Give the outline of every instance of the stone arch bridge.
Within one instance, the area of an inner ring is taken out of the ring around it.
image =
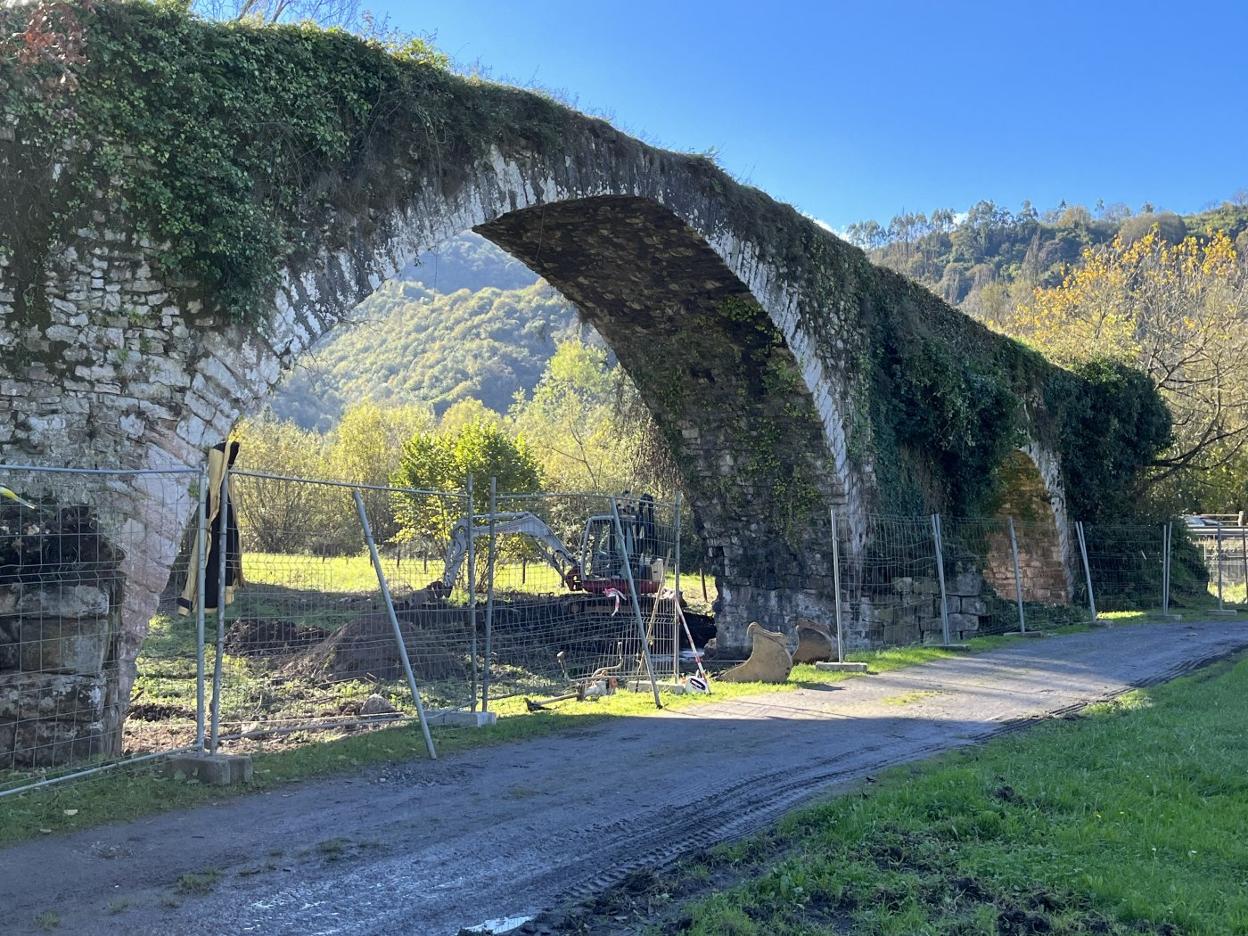
[[[245,313],[221,301],[228,275],[205,246],[197,266],[168,259],[178,240],[162,217],[143,216],[134,196],[166,182],[161,165],[181,156],[151,128],[193,119],[191,79],[173,47],[147,48],[148,67],[167,76],[169,94],[155,95],[145,74],[96,52],[175,27],[203,46],[282,58],[293,36],[168,21],[170,14],[99,2],[88,14],[76,87],[61,104],[82,121],[107,78],[111,94],[142,90],[147,123],[92,123],[101,140],[57,138],[24,109],[24,98],[57,93],[8,75],[0,122],[0,202],[7,217],[0,249],[0,462],[156,468],[198,465],[240,417],[258,408],[286,369],[412,257],[460,231],[474,229],[524,262],[563,293],[603,335],[639,388],[676,458],[720,582],[719,622],[725,643],[740,645],[748,621],[787,629],[798,615],[829,619],[832,606],[828,509],[837,504],[859,535],[867,512],[929,510],[946,506],[957,450],[926,451],[914,428],[948,401],[906,375],[932,348],[973,397],[976,361],[1005,381],[1016,411],[1003,450],[1029,451],[1059,520],[1064,510],[1060,460],[1045,431],[1047,363],[977,325],[916,285],[882,268],[798,212],[734,181],[703,157],[663,151],[528,92],[471,82],[416,64],[376,66],[408,76],[398,103],[342,125],[351,145],[331,170],[284,183],[291,198],[268,201],[274,182],[227,161],[264,129],[223,121],[225,164],[197,165],[208,188],[227,170],[243,176],[260,212],[282,214],[298,241],[276,257],[263,301]],[[150,536],[136,578],[158,592],[177,549],[176,534]],[[132,659],[146,623],[140,601],[127,620],[122,654]],[[367,62],[381,54],[345,36],[321,41]],[[149,484],[132,490],[139,523],[157,509]],[[92,160],[109,138],[124,162],[103,172]],[[190,502],[184,491],[162,492],[160,502],[186,512]],[[332,103],[337,76],[330,72],[321,89]],[[312,67],[290,51],[290,69]]]

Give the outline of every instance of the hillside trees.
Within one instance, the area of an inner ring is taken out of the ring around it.
[[[331,478],[385,487],[398,469],[404,442],[417,434],[432,430],[434,423],[431,412],[426,408],[409,404],[383,406],[370,399],[347,408],[338,424],[327,439],[326,468]],[[400,527],[394,508],[393,498],[386,491],[364,490],[362,494],[374,535],[379,542],[389,542],[399,533]]]
[[[646,491],[662,494],[674,490],[674,480],[663,445],[657,443],[658,432],[635,387],[619,365],[611,365],[606,350],[574,338],[561,342],[530,399],[519,398],[510,411],[514,425],[538,453],[544,477],[554,489],[570,491]]]
[[[350,481],[385,487],[398,464],[404,440],[433,426],[432,415],[417,406],[382,406],[367,400],[347,408],[338,426],[328,435],[303,429],[268,412],[239,423],[232,436],[240,443],[239,467],[294,478]],[[312,548],[338,549],[362,546],[357,512],[349,489],[269,480],[248,481],[243,489],[244,501],[240,505],[240,524],[248,548],[272,553]],[[386,542],[399,532],[391,497],[384,491],[362,492],[373,531],[379,542]]]
[[[506,412],[517,388],[527,391],[535,386],[559,341],[581,331],[573,308],[546,284],[533,283],[522,289],[485,288],[442,295],[419,283],[394,280],[383,284],[355,313],[355,327],[344,327],[315,351],[310,362],[291,375],[274,403],[274,412],[308,427],[329,431],[348,402],[368,398],[384,401],[424,403],[439,414],[461,400],[474,399],[499,413]],[[421,272],[434,277],[434,264],[428,260]]]

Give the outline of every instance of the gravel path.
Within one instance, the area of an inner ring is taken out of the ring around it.
[[[827,686],[619,720],[534,741],[499,746],[231,800],[216,805],[24,844],[0,852],[0,902],[4,932],[37,932],[33,919],[48,910],[59,915],[57,933],[202,934],[451,934],[492,921],[517,923],[558,903],[603,889],[635,867],[658,864],[721,839],[749,833],[799,803],[886,767],[979,741],[1010,728],[1174,675],[1248,646],[1248,623],[1226,618],[1191,624],[1122,626],[1056,638],[1021,640],[1001,649]],[[179,874],[219,870],[221,876],[204,896],[176,893]]]

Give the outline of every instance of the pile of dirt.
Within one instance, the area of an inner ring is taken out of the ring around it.
[[[243,618],[234,622],[227,633],[225,644],[228,653],[240,655],[285,655],[298,652],[323,642],[330,636],[330,632],[318,627],[307,625],[284,619],[259,619]]]
[[[285,675],[335,682],[347,680],[384,681],[403,679],[404,674],[390,618],[384,611],[374,611],[360,616],[293,656],[282,668]],[[461,676],[466,667],[465,652],[471,641],[470,616],[467,609],[449,607],[439,601],[396,607],[396,613],[413,669],[421,680],[436,680]]]
[[[131,705],[128,711],[127,717],[135,720],[151,722],[160,722],[174,720],[182,720],[193,721],[197,718],[195,711],[187,707],[163,703],[149,702]]]

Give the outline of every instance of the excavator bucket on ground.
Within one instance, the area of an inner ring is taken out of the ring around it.
[[[798,645],[792,656],[793,663],[811,663],[828,661],[836,659],[836,650],[835,639],[827,626],[814,620],[803,618],[796,621],[796,628],[798,639]]]
[[[751,638],[752,646],[750,657],[742,663],[718,675],[716,680],[728,682],[746,682],[757,681],[771,683],[782,683],[786,681],[793,665],[793,661],[787,648],[787,641],[784,634],[766,630],[755,621],[748,626],[747,635]]]

